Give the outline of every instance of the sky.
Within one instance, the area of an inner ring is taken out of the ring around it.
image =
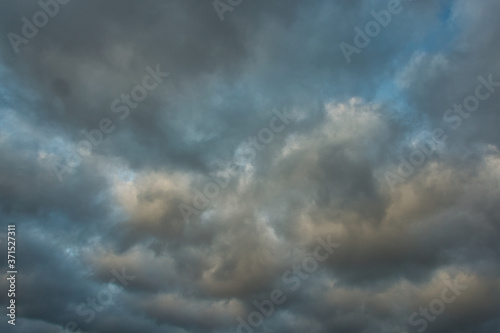
[[[500,43],[499,0],[282,0],[108,0],[19,0],[0,3],[0,246],[4,258],[0,262],[0,298],[4,308],[15,298],[15,318],[7,308],[0,323],[0,332],[165,333],[300,333],[500,333],[500,131]],[[15,296],[10,296],[11,282],[7,259],[8,225],[15,225]]]

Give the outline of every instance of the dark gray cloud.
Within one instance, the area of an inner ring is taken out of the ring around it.
[[[277,288],[286,298],[263,323],[240,332],[417,332],[425,326],[425,332],[495,333],[499,324],[500,275],[499,140],[500,64],[498,60],[498,1],[490,0],[474,3],[463,0],[401,1],[401,11],[347,62],[339,43],[355,44],[356,26],[364,30],[376,11],[386,10],[394,1],[222,1],[234,5],[221,22],[212,1],[71,1],[54,7],[55,0],[5,2],[0,7],[0,70],[4,79],[0,89],[0,236],[0,247],[6,248],[6,224],[17,224],[18,290],[16,327],[0,321],[1,331],[59,333],[72,326],[83,332],[237,332],[242,320],[249,323]],[[57,12],[15,51],[8,33],[22,34],[24,16],[32,23],[43,4]],[[326,235],[341,245],[309,274],[301,268]],[[445,139],[419,158],[421,135],[440,128]],[[455,300],[445,304],[442,291],[457,280],[465,286]],[[482,97],[476,111],[456,111],[453,105],[474,101],[479,84]],[[430,321],[420,311],[442,301],[446,308]],[[2,304],[7,302],[6,262],[1,263]]]

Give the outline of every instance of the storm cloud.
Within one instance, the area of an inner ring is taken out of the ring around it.
[[[329,1],[209,0],[85,1],[75,0],[3,1],[0,7],[0,109],[0,249],[7,250],[7,225],[16,224],[16,326],[9,324],[7,315],[0,322],[0,331],[50,333],[75,332],[101,333],[122,332],[181,333],[326,332],[496,333],[500,326],[500,150],[500,47],[498,42],[500,2],[493,0],[341,0]],[[8,304],[7,260],[0,262],[1,304]]]

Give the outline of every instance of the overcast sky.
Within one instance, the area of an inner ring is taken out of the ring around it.
[[[500,2],[496,0],[281,0],[112,0],[3,1],[0,5],[0,248],[7,253],[7,224],[15,224],[17,245],[16,326],[9,325],[5,313],[0,323],[1,332],[176,333],[284,332],[311,333],[492,333],[500,330],[500,110]],[[0,299],[7,305],[7,258],[0,261]]]

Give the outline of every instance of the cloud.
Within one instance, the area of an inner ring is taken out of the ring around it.
[[[388,1],[243,1],[221,21],[210,0],[68,2],[16,53],[6,34],[23,34],[23,17],[31,20],[43,4],[56,1],[21,1],[3,4],[0,13],[0,70],[5,80],[0,86],[0,210],[2,225],[17,224],[18,285],[18,324],[14,328],[2,320],[1,331],[63,332],[68,322],[74,322],[82,332],[236,332],[241,318],[248,318],[277,289],[286,289],[285,274],[315,250],[318,238],[329,234],[340,247],[311,273],[261,325],[248,326],[256,332],[415,332],[423,324],[411,325],[409,317],[438,298],[447,284],[458,276],[468,287],[433,320],[427,320],[426,332],[487,333],[498,327],[500,211],[498,207],[500,162],[498,126],[500,67],[498,60],[498,1],[488,0],[477,3],[461,0],[401,2],[402,12],[348,64],[338,44],[351,41],[356,30],[374,18],[370,12],[387,8]],[[447,138],[409,176],[388,186],[386,172],[396,173],[402,161],[418,148],[419,135],[439,128]],[[88,322],[76,309],[104,289],[121,269],[136,277]],[[489,96],[456,127],[448,117],[486,80],[493,81]],[[149,68],[169,73],[139,104],[130,99],[135,87],[143,86]],[[262,134],[278,111],[288,115],[285,126],[263,145]],[[102,127],[101,119],[109,119],[115,128],[94,145],[86,134]],[[206,186],[225,175],[228,182],[212,198],[200,198]],[[6,264],[2,262],[2,290],[7,289]],[[186,218],[181,205],[188,205],[197,211]],[[0,247],[7,248],[5,227],[1,232]]]

